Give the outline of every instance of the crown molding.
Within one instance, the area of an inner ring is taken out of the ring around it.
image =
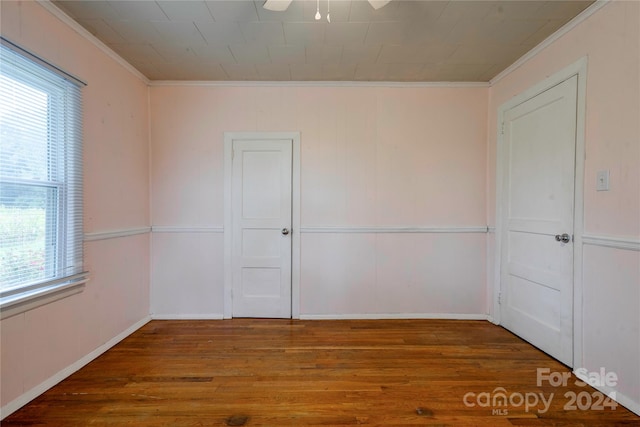
[[[128,62],[83,27],[77,22],[49,0],[37,0],[38,3],[53,15],[99,49],[109,57],[114,60],[124,68],[148,86],[151,81]]]
[[[611,2],[611,0],[596,0],[596,1],[567,23],[529,51],[500,73],[489,81],[489,86],[493,86],[509,75],[556,41],[572,30],[602,8]]]
[[[393,88],[489,88],[489,82],[398,82],[366,81],[177,81],[151,80],[148,86],[184,86],[207,87],[370,87]]]
[[[404,88],[487,88],[492,87],[584,21],[613,0],[597,0],[573,19],[533,48],[488,82],[389,82],[367,81],[188,81],[150,80],[128,62],[83,27],[49,0],[37,0],[37,2],[52,14],[121,65],[135,76],[149,86],[183,86],[206,87],[359,87]]]

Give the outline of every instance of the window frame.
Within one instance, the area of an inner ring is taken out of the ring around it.
[[[77,264],[78,257],[82,258],[82,189],[82,160],[75,157],[82,151],[81,121],[82,117],[81,88],[87,84],[82,81],[4,38],[0,37],[2,56],[10,54],[4,49],[23,57],[17,61],[30,61],[29,67],[40,67],[38,72],[49,72],[67,81],[64,86],[57,87],[53,82],[47,87],[45,79],[36,73],[26,76],[8,63],[2,70],[2,74],[8,78],[47,94],[47,145],[46,150],[47,164],[46,179],[23,179],[4,176],[0,178],[3,185],[12,185],[45,189],[45,278],[30,280],[0,289],[0,320],[81,292],[88,279],[88,273],[80,266],[69,265],[68,261]],[[79,203],[76,199],[70,208],[71,185],[80,186]],[[69,121],[79,124],[80,136],[68,133],[77,130]],[[71,226],[69,220],[80,221],[80,226]],[[77,87],[70,94],[68,82]],[[68,108],[71,102],[73,108]]]

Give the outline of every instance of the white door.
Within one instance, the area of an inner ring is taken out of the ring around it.
[[[234,140],[233,145],[232,181],[232,316],[238,317],[291,318],[291,229],[292,207],[292,140],[266,140],[262,141]]]
[[[501,286],[500,305],[503,326],[567,365],[571,365],[573,356],[573,237],[577,96],[577,75],[506,111],[503,126],[504,158],[507,163],[504,169],[501,244]]]

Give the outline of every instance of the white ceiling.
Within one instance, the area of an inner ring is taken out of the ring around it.
[[[591,4],[594,0],[544,1],[414,1],[396,0],[376,11],[366,0],[330,0],[331,23],[326,22],[327,0],[320,0],[321,21],[315,21],[316,0],[294,0],[286,12],[271,12],[262,8],[263,0],[205,1],[151,1],[54,0],[54,3],[151,80],[276,81],[392,81],[415,82],[446,81],[488,81]]]

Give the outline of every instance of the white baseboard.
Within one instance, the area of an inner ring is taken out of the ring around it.
[[[439,319],[462,320],[488,320],[489,316],[485,314],[467,314],[433,313],[376,313],[372,314],[300,314],[299,320],[368,320],[401,319]],[[157,320],[221,320],[225,318],[222,313],[207,313],[205,314],[152,314],[150,319]]]
[[[219,313],[206,313],[204,314],[152,314],[150,319],[157,320],[223,320],[223,314]]]
[[[0,409],[0,421],[48,390],[82,368],[143,326],[152,319],[147,316],[93,351],[67,367],[63,369],[35,387],[27,391],[1,408]]]
[[[606,386],[592,386],[597,390],[608,396],[612,396],[612,393],[615,393],[615,401],[629,410],[640,416],[640,402],[634,400],[628,396],[610,387]],[[589,383],[589,379],[584,375],[578,374],[574,369],[573,374],[584,382]]]
[[[365,314],[300,314],[300,320],[380,320],[403,319],[437,319],[460,320],[487,320],[488,316],[485,314],[468,314],[446,313],[369,313]]]

